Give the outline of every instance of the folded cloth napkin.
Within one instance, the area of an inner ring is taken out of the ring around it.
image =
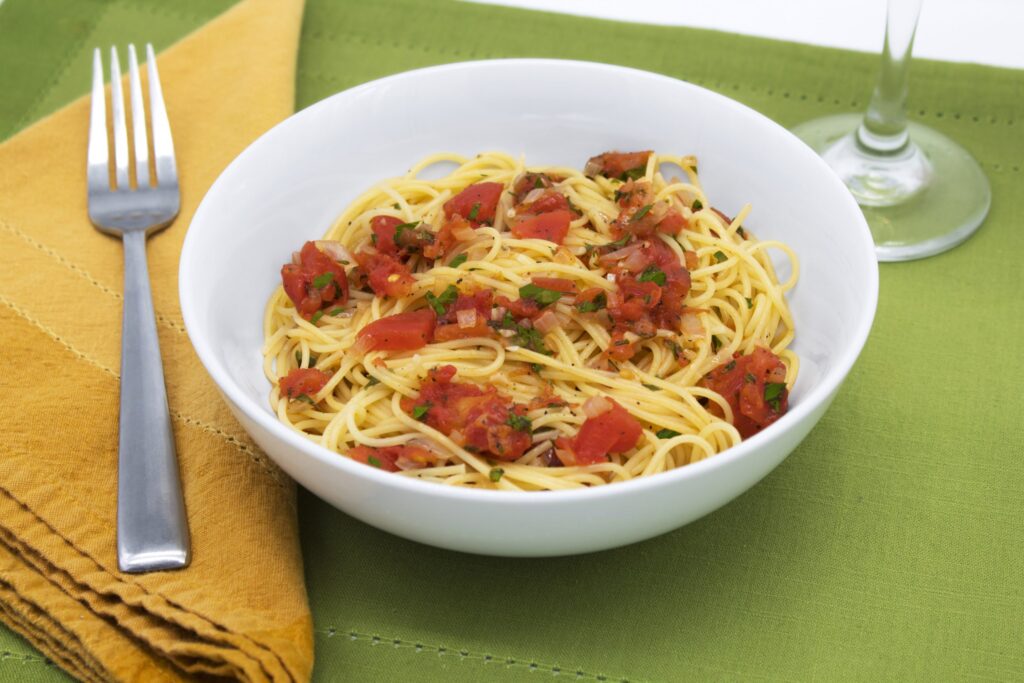
[[[187,570],[140,575],[118,573],[115,542],[122,253],[120,241],[97,232],[87,218],[85,175],[89,104],[85,97],[0,145],[0,343],[7,359],[0,374],[0,618],[70,673],[83,680],[174,680],[205,674],[248,680],[307,680],[312,669],[312,632],[298,540],[294,484],[262,454],[234,421],[193,352],[185,334],[177,299],[177,269],[180,246],[195,208],[216,176],[250,141],[293,111],[295,70],[303,6],[301,0],[245,0],[159,56],[159,66],[175,142],[183,205],[175,224],[149,240],[149,264],[170,405],[191,532],[193,559]]]

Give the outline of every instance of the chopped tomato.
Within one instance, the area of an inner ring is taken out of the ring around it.
[[[616,198],[619,205],[624,208],[634,208],[638,209],[652,202],[653,193],[650,183],[644,180],[629,180],[616,190]]]
[[[758,347],[753,353],[745,356],[738,355],[731,360],[717,367],[706,375],[702,381],[703,385],[721,395],[728,401],[733,413],[733,423],[743,438],[747,438],[774,422],[788,411],[788,391],[785,387],[786,367],[777,356],[766,348]],[[713,404],[712,412],[720,413]]]
[[[642,173],[646,167],[647,163],[652,151],[624,152],[607,152],[591,158],[587,162],[584,171],[587,176],[602,175],[611,178],[618,178],[625,179],[630,171]]]
[[[564,452],[558,455],[566,465],[588,465],[607,461],[608,453],[620,453],[634,448],[642,432],[642,426],[632,415],[613,399],[608,399],[613,405],[611,409],[594,417],[588,417],[573,438],[561,437],[555,443]]]
[[[501,460],[511,461],[521,457],[532,444],[530,422],[525,416],[526,406],[514,404],[510,398],[498,393],[496,387],[489,385],[483,388],[473,383],[452,382],[456,369],[449,364],[431,370],[421,388],[417,399],[403,398],[401,402],[402,409],[435,429],[455,439],[465,448]]]
[[[380,253],[395,256],[399,255],[400,249],[395,240],[396,227],[403,224],[402,220],[396,217],[383,215],[379,215],[371,219],[371,230],[374,236],[373,244]]]
[[[295,368],[279,381],[280,390],[290,399],[295,399],[305,395],[311,399],[330,381],[331,375],[314,368]]]
[[[428,308],[407,312],[384,317],[368,324],[357,333],[358,345],[365,351],[375,350],[398,351],[416,350],[431,342],[436,319],[434,311]]]
[[[546,174],[540,173],[526,172],[518,177],[513,184],[514,199],[516,204],[521,203],[528,194],[537,189],[543,189],[550,188],[555,180]]]
[[[415,280],[406,266],[394,257],[381,253],[361,252],[355,253],[355,259],[368,278],[369,285],[378,296],[399,298],[408,295],[411,291]]]
[[[484,224],[491,224],[495,216],[496,207],[501,194],[504,189],[504,184],[493,182],[474,183],[467,187],[444,204],[444,210],[447,218],[451,218],[457,214],[469,221],[474,227]]]
[[[483,289],[470,294],[459,294],[455,301],[447,308],[444,314],[438,318],[437,326],[434,333],[434,341],[441,342],[457,339],[477,337],[492,337],[492,330],[488,323],[490,319],[493,296],[492,290]],[[467,318],[472,318],[472,324],[467,324]],[[467,315],[469,311],[473,312]]]
[[[405,445],[385,447],[371,447],[360,445],[354,447],[348,451],[347,455],[354,460],[386,471],[393,472],[403,469],[416,469],[432,464],[437,461],[437,456],[426,449],[414,444],[405,444]]]
[[[547,189],[528,202],[520,202],[515,208],[516,214],[520,216],[541,214],[558,210],[569,210],[571,209],[568,199],[559,192],[553,189]]]
[[[523,239],[533,238],[547,240],[561,245],[568,232],[569,225],[574,216],[570,211],[562,209],[536,215],[511,225],[511,232],[515,237]]]
[[[328,305],[344,305],[348,299],[348,282],[344,268],[339,263],[320,251],[312,241],[306,241],[299,254],[299,264],[292,263],[284,265],[281,270],[282,280],[285,291],[303,317],[309,319],[315,312]]]
[[[464,228],[471,228],[470,224],[460,215],[456,214],[444,221],[440,229],[434,236],[433,242],[423,247],[423,253],[426,258],[437,259],[444,257],[450,250],[456,241],[454,232]]]
[[[606,351],[608,357],[618,361],[625,361],[629,360],[636,354],[637,350],[635,343],[631,343],[625,337],[624,330],[618,329],[611,334],[609,345]]]
[[[546,289],[572,294],[576,292],[576,284],[571,280],[563,278],[535,277],[531,281],[538,286]]]

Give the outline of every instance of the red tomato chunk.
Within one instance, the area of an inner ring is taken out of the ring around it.
[[[332,376],[316,368],[297,368],[292,370],[284,377],[279,380],[280,391],[290,399],[295,399],[305,395],[311,399],[324,388]]]
[[[468,450],[505,461],[512,461],[522,456],[532,444],[532,434],[529,419],[525,417],[526,407],[512,402],[511,398],[498,393],[497,389],[490,385],[483,388],[473,383],[452,382],[457,369],[449,364],[431,370],[416,399],[403,398],[401,404],[403,410],[454,440]]]
[[[504,187],[503,183],[489,182],[484,182],[470,185],[443,204],[446,218],[451,218],[457,214],[463,217],[474,227],[484,224],[493,224],[497,204]]]
[[[714,369],[703,378],[702,384],[725,398],[733,411],[733,423],[743,438],[748,438],[774,422],[788,411],[788,391],[785,387],[786,367],[777,356],[766,348],[758,347],[751,355],[738,356]],[[721,416],[721,410],[712,404],[710,411]]]
[[[370,287],[377,296],[400,298],[408,295],[412,290],[415,280],[405,264],[394,257],[381,253],[357,252],[354,257],[367,276]]]
[[[357,333],[357,344],[364,352],[372,350],[399,351],[416,350],[431,342],[436,321],[436,315],[433,310],[426,308],[420,310],[387,316],[368,324]]]
[[[607,152],[591,158],[587,162],[583,172],[588,176],[601,175],[611,178],[618,178],[625,179],[627,172],[632,171],[640,173],[644,171],[652,151],[624,152]]]
[[[556,446],[560,449],[559,457],[566,466],[578,465],[583,466],[607,461],[607,454],[625,452],[635,447],[642,433],[642,425],[618,403],[612,399],[606,399],[612,404],[612,408],[594,417],[588,417],[575,436],[571,438],[561,437],[556,440]]]
[[[403,469],[418,469],[435,463],[437,459],[430,451],[412,444],[384,447],[371,447],[360,445],[354,447],[348,451],[347,455],[358,462],[390,472],[394,472]]]
[[[511,231],[514,236],[521,239],[533,238],[546,240],[561,245],[568,232],[570,223],[575,215],[569,210],[561,209],[528,217],[524,220],[511,225]]]
[[[348,282],[344,268],[339,263],[320,251],[312,241],[307,241],[299,253],[299,264],[290,263],[283,266],[281,270],[282,281],[286,293],[295,305],[299,313],[308,320],[319,310],[329,305],[344,305],[348,299]]]
[[[490,319],[493,295],[491,290],[485,289],[469,294],[459,294],[454,302],[447,307],[444,314],[438,318],[437,325],[434,332],[434,341],[442,342],[458,339],[478,337],[493,337],[491,326],[487,325]]]

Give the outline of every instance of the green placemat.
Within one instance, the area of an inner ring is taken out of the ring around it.
[[[922,261],[881,267],[881,298],[875,327],[861,360],[820,425],[785,463],[753,490],[711,516],[655,540],[604,553],[548,560],[508,560],[457,554],[398,539],[351,519],[307,494],[299,501],[310,598],[317,629],[317,680],[554,680],[661,681],[692,679],[1024,679],[1024,443],[1021,424],[1024,362],[1016,344],[1024,335],[1019,296],[1024,289],[1021,170],[1024,159],[1024,71],[920,61],[912,69],[911,115],[961,141],[981,162],[993,184],[992,213],[980,232],[957,250]],[[298,81],[298,107],[371,78],[429,64],[505,56],[552,56],[619,63],[666,73],[725,93],[788,125],[813,117],[864,107],[878,61],[873,56],[689,29],[631,25],[451,2],[310,0],[304,24]],[[164,46],[231,2],[5,0],[0,14],[0,137],[6,136],[86,90],[90,46],[140,37]],[[0,680],[51,680],[61,676],[17,636],[0,631]]]

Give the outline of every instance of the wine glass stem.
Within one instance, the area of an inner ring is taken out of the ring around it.
[[[923,0],[888,0],[885,38],[880,73],[867,110],[856,136],[857,142],[867,152],[882,155],[896,154],[904,150],[909,143],[905,105],[908,89],[907,85],[913,42]]]

